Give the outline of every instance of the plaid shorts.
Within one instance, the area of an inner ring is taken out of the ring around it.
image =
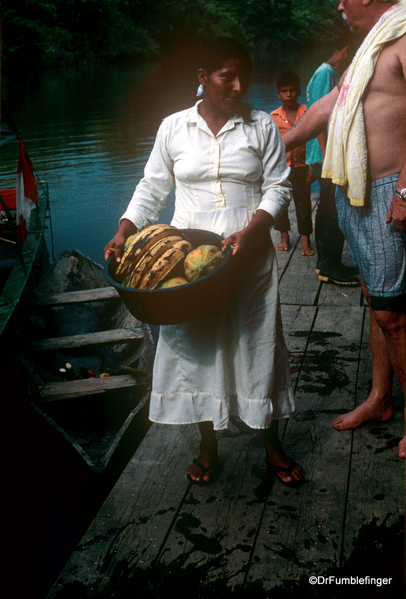
[[[352,206],[345,191],[337,185],[336,192],[336,203],[340,228],[344,234],[353,260],[357,266],[371,296],[371,307],[376,310],[396,310],[406,305],[406,233],[398,230],[393,223],[385,224],[386,216],[393,198],[394,192],[399,175],[395,174],[372,182],[364,206]]]

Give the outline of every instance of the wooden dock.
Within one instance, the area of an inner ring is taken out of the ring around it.
[[[297,414],[281,424],[281,434],[286,451],[304,468],[306,483],[297,489],[288,489],[272,478],[265,468],[261,434],[236,421],[233,429],[218,434],[221,472],[215,482],[205,488],[189,484],[185,469],[198,452],[199,436],[196,426],[152,426],[49,593],[48,599],[240,598],[261,599],[376,597],[403,598],[405,465],[397,456],[397,444],[403,433],[403,398],[399,386],[395,386],[395,419],[388,424],[369,424],[355,431],[337,432],[331,427],[332,420],[363,402],[371,386],[371,364],[368,333],[368,312],[359,289],[322,284],[315,273],[316,257],[304,258],[294,223],[289,252],[278,252],[281,297],[285,337],[288,345],[297,401]],[[319,577],[315,585],[308,581],[311,576]]]

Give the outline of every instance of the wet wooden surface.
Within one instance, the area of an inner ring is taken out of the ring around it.
[[[285,448],[304,468],[306,483],[294,490],[281,485],[265,468],[261,434],[236,421],[231,431],[219,432],[220,474],[207,488],[189,484],[185,474],[187,465],[198,452],[199,437],[196,426],[153,425],[51,590],[48,599],[117,598],[258,598],[265,599],[367,597],[403,597],[403,532],[405,463],[397,457],[397,444],[403,432],[403,397],[397,385],[394,392],[395,418],[387,424],[369,424],[355,431],[336,432],[331,426],[333,419],[360,404],[367,397],[371,383],[371,362],[368,335],[369,314],[362,301],[360,288],[352,289],[321,283],[315,273],[316,257],[301,257],[300,238],[292,231],[290,252],[278,252],[283,320],[297,402],[297,413],[279,427]],[[317,584],[310,584],[309,576],[320,577]],[[343,260],[350,262],[347,251]]]

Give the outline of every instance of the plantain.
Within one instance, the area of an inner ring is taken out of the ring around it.
[[[124,247],[124,252],[126,251],[130,244],[131,243],[133,242],[135,238],[138,234],[137,232],[136,234],[130,235],[125,242]]]
[[[123,279],[130,274],[140,258],[150,247],[160,239],[179,230],[171,225],[161,224],[155,224],[147,227],[135,235],[128,245],[128,246],[116,270],[116,275],[119,279]]]
[[[156,242],[148,251],[144,253],[142,257],[138,262],[130,278],[129,287],[133,288],[137,288],[141,280],[147,272],[151,269],[154,264],[162,255],[162,254],[176,243],[183,240],[180,235],[169,235]]]
[[[162,254],[147,273],[143,277],[139,286],[139,289],[155,289],[171,272],[185,257],[190,252],[192,248],[191,244],[186,240],[182,240],[177,242]]]
[[[174,287],[177,287],[185,284],[189,284],[186,278],[181,276],[177,276],[177,277],[170,278],[165,280],[164,282],[159,285],[158,289],[166,289]]]

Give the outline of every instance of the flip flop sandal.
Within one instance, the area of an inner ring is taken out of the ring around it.
[[[193,459],[193,463],[199,468],[201,469],[202,473],[201,475],[202,477],[200,480],[196,480],[192,479],[188,472],[187,475],[188,478],[191,483],[196,485],[205,486],[211,484],[213,480],[214,474],[214,472],[210,480],[208,481],[203,480],[203,477],[207,472],[213,469],[214,470],[216,466],[217,462],[211,464],[206,468],[199,460],[195,459]]]
[[[303,475],[299,480],[294,479],[292,475],[293,470],[297,464],[292,458],[287,467],[277,466],[277,467],[272,464],[266,459],[267,466],[268,464],[269,469],[273,471],[277,479],[283,484],[288,487],[297,487],[301,485],[304,481]],[[278,472],[283,472],[292,477],[292,480],[288,482],[282,479],[278,474]]]

